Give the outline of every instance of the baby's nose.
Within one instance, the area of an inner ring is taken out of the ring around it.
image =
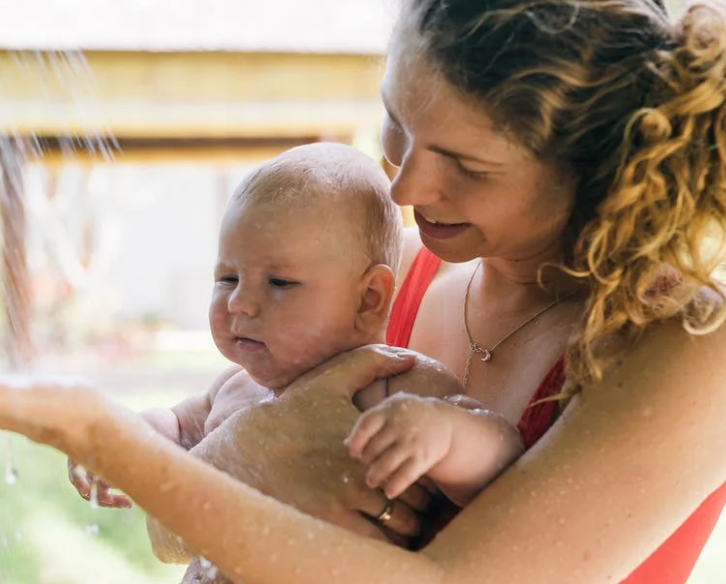
[[[260,303],[253,291],[248,288],[247,289],[240,283],[229,297],[228,305],[228,309],[231,314],[245,316],[249,318],[253,318],[259,315],[260,311]]]

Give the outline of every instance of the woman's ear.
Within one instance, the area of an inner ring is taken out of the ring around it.
[[[395,276],[393,272],[387,265],[377,264],[368,269],[361,279],[360,287],[360,302],[355,322],[356,330],[367,335],[383,334],[385,326],[389,316],[389,312],[395,288]]]

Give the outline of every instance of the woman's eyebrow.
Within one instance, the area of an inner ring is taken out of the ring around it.
[[[467,161],[495,166],[503,166],[503,163],[485,159],[452,150],[435,145],[430,145],[426,148],[431,151],[442,155],[449,158],[465,161]],[[384,108],[388,116],[394,124],[400,127],[403,127],[400,122],[392,111],[386,98],[383,92],[381,92],[381,97]]]
[[[478,163],[494,166],[504,166],[504,163],[494,161],[454,151],[434,145],[431,145],[426,148],[431,151],[453,159]]]

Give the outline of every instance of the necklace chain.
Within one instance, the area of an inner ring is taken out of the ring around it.
[[[485,348],[473,339],[469,328],[468,319],[468,307],[471,287],[473,280],[481,265],[481,260],[471,275],[467,284],[464,301],[463,311],[464,325],[469,344],[469,349],[466,362],[463,380],[463,387],[467,390],[472,360],[474,355],[480,355],[480,360],[485,363],[491,361],[495,350],[507,340],[543,314],[561,302],[561,299],[556,299],[518,325],[504,336],[490,348]]]

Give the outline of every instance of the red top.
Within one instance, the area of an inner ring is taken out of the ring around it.
[[[726,483],[704,501],[684,523],[647,559],[621,584],[685,584],[726,503]],[[416,257],[393,306],[387,333],[388,344],[407,348],[420,303],[440,264],[440,259],[423,247]],[[555,394],[561,390],[565,377],[564,358],[561,357],[541,382],[518,424],[526,447],[530,448],[545,433],[555,420],[556,402],[536,403],[541,399]],[[453,517],[454,513],[445,513],[444,524]],[[443,525],[436,525],[440,529]]]

